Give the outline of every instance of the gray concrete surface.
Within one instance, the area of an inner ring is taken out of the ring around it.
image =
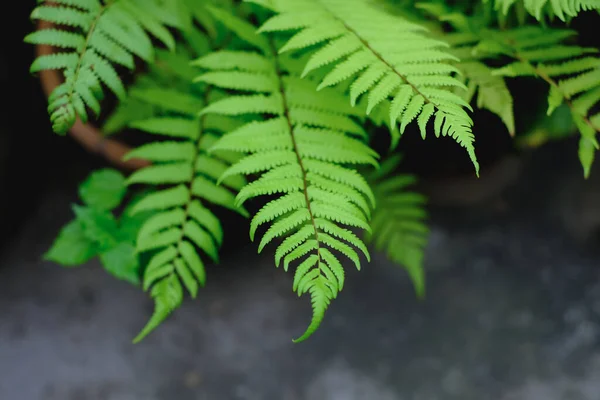
[[[291,275],[272,267],[272,255],[258,256],[252,247],[230,250],[219,267],[211,267],[209,284],[196,301],[189,300],[158,331],[137,346],[129,342],[151,313],[151,301],[139,290],[106,275],[95,262],[79,269],[67,270],[39,260],[60,226],[70,218],[67,204],[75,199],[59,187],[48,194],[0,262],[0,400],[539,400],[600,400],[600,254],[593,248],[593,227],[576,233],[578,224],[565,225],[563,215],[588,221],[593,213],[585,211],[586,191],[600,190],[599,180],[582,184],[576,163],[557,165],[551,157],[565,154],[562,146],[558,152],[542,151],[527,161],[526,175],[502,197],[471,209],[433,210],[431,239],[427,254],[428,298],[417,302],[404,272],[378,255],[361,273],[350,273],[343,293],[333,304],[319,332],[309,341],[295,346],[290,340],[302,332],[309,319],[308,299],[299,299],[291,292]],[[568,187],[573,195],[568,202],[557,187]],[[600,204],[586,205],[594,211]]]

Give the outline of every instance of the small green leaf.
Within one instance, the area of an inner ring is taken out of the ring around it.
[[[125,178],[119,171],[112,169],[104,169],[93,172],[80,186],[79,193],[83,201],[89,206],[103,210],[111,210],[120,204],[126,192]]]
[[[135,285],[138,285],[140,281],[139,270],[139,264],[135,248],[131,243],[120,242],[114,247],[100,254],[100,258],[105,270],[117,278],[131,283]]]
[[[83,232],[86,238],[91,241],[96,243],[100,251],[104,251],[115,246],[117,243],[118,226],[115,218],[110,212],[82,206],[74,205],[73,209],[76,215],[78,221],[80,221]]]
[[[43,256],[44,260],[52,261],[68,267],[78,266],[88,261],[97,254],[97,248],[93,242],[86,237],[80,220],[74,220],[65,225],[54,242],[51,248]]]

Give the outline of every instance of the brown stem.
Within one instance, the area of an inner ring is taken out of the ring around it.
[[[283,115],[286,121],[288,129],[290,133],[293,148],[302,174],[303,182],[303,191],[307,208],[314,231],[314,236],[317,243],[316,253],[319,258],[319,263],[321,260],[320,244],[318,230],[312,209],[308,191],[308,186],[307,173],[298,146],[296,139],[288,102],[283,79],[283,73],[277,59],[277,51],[273,43],[271,43],[272,50],[274,58],[274,66],[278,81],[279,91],[282,99]]]

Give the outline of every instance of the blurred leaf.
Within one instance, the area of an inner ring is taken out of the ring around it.
[[[584,176],[586,179],[590,177],[591,167],[594,161],[595,155],[597,148],[597,144],[587,138],[582,136],[579,142],[579,148],[578,153],[581,164],[584,170]]]
[[[138,202],[146,196],[149,192],[142,192],[134,196],[128,203],[120,217],[119,224],[119,231],[118,236],[119,240],[131,243],[136,243],[138,233],[141,227],[149,217],[155,214],[155,211],[140,212],[133,214],[131,212]]]
[[[481,109],[486,109],[497,115],[504,123],[511,136],[515,136],[515,127],[513,105],[513,98],[502,76],[493,75],[493,70],[482,62],[472,61],[459,63],[458,66],[468,80],[468,92],[464,99],[470,103],[472,95],[477,91],[477,107]],[[460,94],[460,88],[456,93]]]
[[[131,243],[120,242],[114,247],[100,254],[100,259],[106,271],[119,279],[124,280],[138,286],[140,281],[139,272],[139,263],[137,255],[135,251],[135,247]]]
[[[106,136],[115,134],[127,127],[131,121],[146,119],[154,115],[154,107],[146,103],[130,97],[120,103],[115,110],[107,119],[102,127],[102,131]]]
[[[100,251],[105,251],[110,248],[114,247],[117,243],[118,227],[117,222],[113,215],[108,211],[99,210],[94,208],[74,205],[73,209],[77,218],[80,222],[86,238],[96,243]]]
[[[532,148],[538,147],[550,141],[564,139],[573,135],[577,132],[577,127],[573,121],[570,110],[566,104],[562,104],[556,108],[549,117],[544,114],[540,114],[538,121],[534,127],[528,132],[517,137],[517,144],[519,147]]]
[[[79,187],[79,193],[84,203],[92,207],[102,210],[111,210],[120,204],[126,192],[126,182],[124,177],[119,171],[112,169],[102,169],[92,173]]]
[[[97,254],[97,246],[85,234],[81,221],[75,220],[69,223],[63,228],[47,253],[43,256],[45,260],[52,261],[68,267],[78,266],[88,261]]]

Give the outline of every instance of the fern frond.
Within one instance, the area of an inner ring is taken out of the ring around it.
[[[534,76],[543,80],[549,85],[548,116],[560,105],[564,103],[569,107],[573,119],[581,134],[579,153],[585,177],[589,175],[595,152],[599,147],[596,135],[600,130],[600,126],[597,122],[599,114],[595,106],[600,103],[600,60],[597,49],[561,44],[560,40],[573,35],[571,30],[552,30],[536,27],[524,27],[510,31],[497,33],[476,45],[475,50],[483,53],[508,55],[516,61],[494,71],[497,76]]]
[[[361,95],[365,97],[368,113],[391,98],[389,109],[390,127],[400,123],[399,134],[403,133],[406,126],[421,116],[420,121],[424,128],[429,121],[434,121],[433,128],[436,136],[450,136],[466,149],[478,173],[478,164],[473,145],[472,120],[464,109],[470,107],[461,97],[454,94],[447,88],[464,86],[452,76],[446,62],[457,59],[445,50],[448,46],[445,42],[427,37],[422,26],[386,12],[366,0],[273,0],[268,3],[278,13],[263,24],[259,30],[263,32],[297,31],[280,49],[280,53],[311,48],[312,54],[305,66],[302,76],[327,65],[331,69],[320,81],[319,89],[337,85],[349,79],[351,100],[353,104]],[[400,137],[393,134],[393,147]]]
[[[125,97],[125,89],[115,66],[121,66],[131,70],[134,66],[134,57],[138,57],[148,62],[153,61],[155,53],[150,35],[154,36],[170,49],[174,48],[176,42],[167,27],[174,23],[165,18],[170,14],[162,12],[156,0],[143,1],[139,0],[117,0],[113,1],[87,0],[58,0],[56,6],[40,5],[31,13],[31,19],[44,20],[60,26],[66,26],[74,29],[69,31],[58,28],[54,28],[37,31],[27,36],[24,40],[29,43],[51,45],[61,50],[53,54],[39,56],[32,64],[30,69],[32,73],[50,69],[59,69],[64,71],[65,82],[58,86],[49,97],[49,113],[53,128],[56,133],[63,134],[75,123],[77,116],[85,122],[88,118],[88,108],[98,115],[100,111],[99,101],[103,98],[103,85],[107,87],[121,100]]]
[[[600,10],[600,3],[596,0],[494,0],[494,6],[495,10],[501,10],[502,14],[507,14],[511,7],[518,1],[523,1],[523,5],[525,10],[539,21],[541,21],[545,15],[556,16],[563,21],[567,21],[575,17],[582,12],[596,10]],[[485,3],[490,0],[484,0]]]
[[[377,200],[377,206],[371,222],[372,233],[366,235],[366,241],[373,244],[377,250],[384,251],[390,260],[404,267],[407,271],[412,281],[417,296],[421,298],[425,295],[425,274],[423,265],[424,249],[427,243],[429,230],[425,222],[427,215],[425,208],[426,199],[423,195],[410,191],[410,186],[416,182],[416,177],[412,175],[393,173],[401,160],[401,156],[395,155],[389,157],[382,163],[381,170],[367,176]]]
[[[150,289],[156,304],[154,313],[147,324],[133,341],[138,342],[159,325],[183,300],[183,286],[193,298],[206,280],[204,264],[196,249],[201,250],[211,261],[218,262],[218,251],[223,239],[223,232],[218,218],[206,207],[205,203],[212,203],[246,215],[246,210],[235,205],[235,192],[245,185],[244,179],[225,180],[223,186],[217,186],[216,182],[219,176],[230,164],[216,153],[209,155],[207,150],[214,140],[206,142],[205,137],[213,136],[215,141],[219,134],[206,128],[206,117],[197,116],[197,108],[192,110],[192,105],[201,107],[206,104],[204,98],[163,88],[154,88],[140,91],[139,96],[157,108],[154,117],[132,122],[131,126],[162,138],[132,150],[125,158],[142,158],[154,163],[132,174],[127,181],[131,185],[140,183],[157,187],[138,202],[133,213],[153,211],[154,215],[145,222],[138,233],[137,248],[139,252],[153,252],[145,271],[143,285],[145,290]]]
[[[202,115],[222,115],[243,114],[253,120],[226,134],[211,147],[211,152],[224,150],[242,152],[245,156],[223,173],[222,178],[237,175],[259,175],[256,180],[242,188],[236,198],[238,205],[258,196],[277,195],[256,213],[251,222],[250,235],[253,240],[258,229],[265,225],[270,225],[261,238],[259,252],[276,239],[283,239],[275,253],[276,266],[283,264],[286,271],[291,263],[300,262],[294,275],[294,289],[299,295],[310,293],[313,310],[312,320],[306,331],[295,342],[305,340],[318,328],[331,301],[343,287],[344,271],[336,253],[344,255],[360,269],[360,260],[356,248],[368,258],[368,252],[361,240],[344,226],[370,230],[368,223],[373,196],[365,181],[351,166],[361,164],[377,165],[377,154],[358,138],[365,135],[362,127],[353,120],[339,93],[330,89],[316,90],[317,85],[309,80],[299,80],[300,70],[293,70],[294,63],[285,61],[287,57],[280,55],[264,36],[256,34],[250,24],[229,15],[221,20],[226,26],[234,25],[237,32],[244,32],[242,39],[260,52],[247,52],[243,59],[252,60],[253,68],[241,75],[239,66],[235,62],[215,63],[213,59],[226,59],[231,56],[228,52],[212,54],[194,62],[207,70],[196,79],[224,89],[238,88],[235,93],[206,107],[201,111]]]

